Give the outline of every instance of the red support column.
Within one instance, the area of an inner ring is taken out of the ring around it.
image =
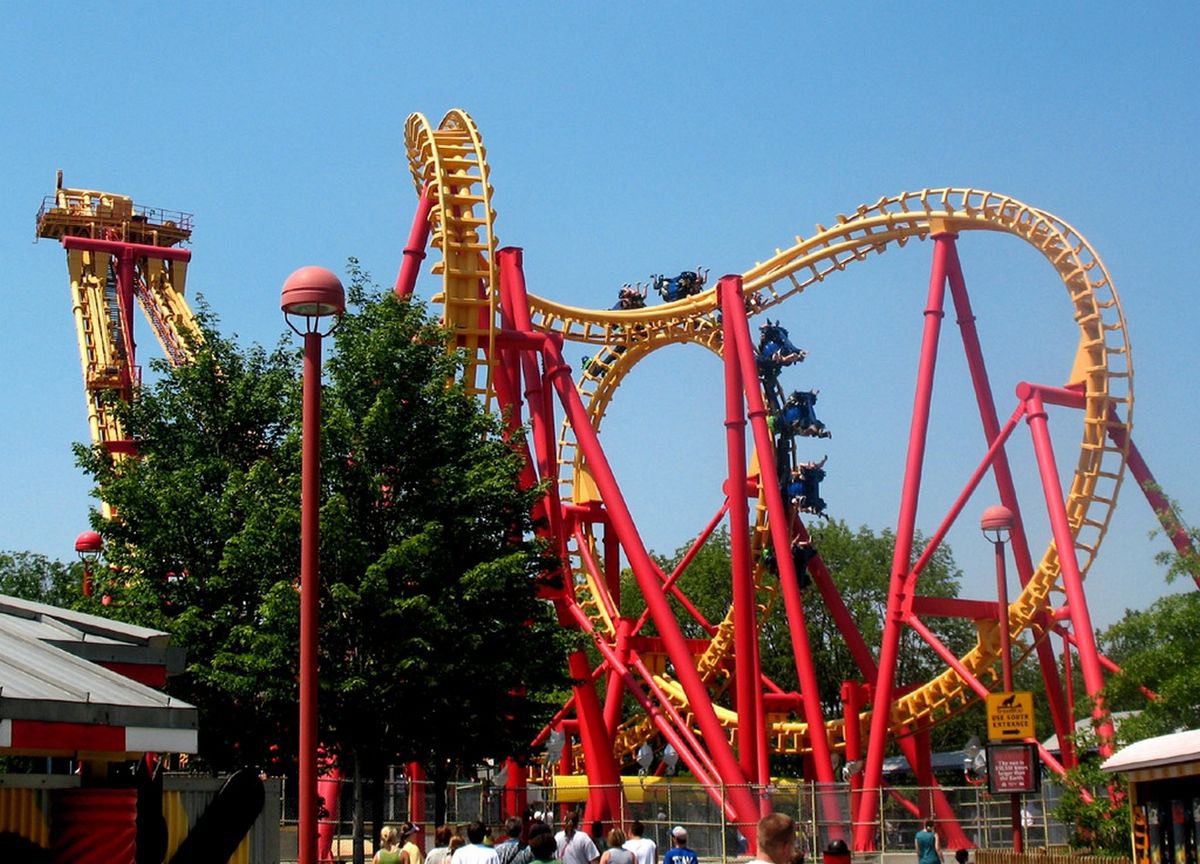
[[[856,819],[854,847],[863,851],[871,847],[886,744],[900,638],[911,599],[904,593],[911,562],[912,548],[941,323],[943,312],[948,257],[953,248],[954,234],[944,232],[934,235],[935,249],[926,307],[921,351],[891,573],[891,581],[871,717],[861,808]]]
[[[318,577],[320,465],[321,333],[304,333],[303,405],[302,410],[302,454],[300,654],[299,661],[300,692],[299,743],[299,817],[298,854],[300,864],[313,864],[317,859],[317,764],[318,738],[317,672],[319,593]]]
[[[767,509],[771,540],[777,563],[780,586],[788,618],[794,661],[803,698],[802,707],[805,719],[808,724],[814,773],[818,784],[832,784],[834,780],[831,755],[808,636],[801,595],[791,549],[792,518],[784,502],[778,478],[773,470],[775,449],[773,437],[767,425],[767,416],[744,304],[741,300],[741,276],[725,276],[719,286],[722,297],[737,295],[739,301],[723,303],[723,318],[730,321],[729,331],[736,343],[737,360],[760,469],[760,482]],[[822,792],[820,806],[834,836],[840,832],[840,812],[832,795]]]
[[[986,440],[990,448],[1003,434],[996,410],[973,312],[955,245],[951,242],[947,262],[949,286]],[[1024,527],[1015,485],[1005,449],[996,450],[992,464],[1001,504],[1009,509],[1015,517],[1010,539],[1021,585],[1026,585],[1033,573],[1033,563]],[[1067,709],[1052,647],[1049,640],[1040,640],[1036,647],[1054,727],[1061,740],[1070,734],[1073,726],[1073,720]],[[1049,614],[1043,611],[1037,618],[1043,628],[1050,626]]]
[[[1046,410],[1036,387],[1022,382],[1017,389],[1017,396],[1026,403],[1027,421],[1030,427],[1045,499],[1059,561],[1060,572],[1079,653],[1079,660],[1086,690],[1093,703],[1092,715],[1098,726],[1099,752],[1104,758],[1112,754],[1113,728],[1102,694],[1104,683],[1099,656],[1074,547],[1074,541],[1065,507],[1063,494],[1049,433]]]
[[[569,366],[564,362],[558,340],[546,339],[544,354],[547,378],[555,390],[571,424],[580,450],[587,462],[639,586],[694,715],[723,779],[727,784],[731,807],[748,836],[757,819],[758,809],[711,703],[707,690],[697,671],[691,651],[679,628],[657,577],[657,569],[645,548],[579,395],[570,380]],[[524,280],[521,270],[519,250],[503,249],[496,253],[500,263],[502,284],[514,293],[514,308],[523,304]]]
[[[733,604],[738,757],[742,770],[748,781],[757,786],[765,781],[758,776],[758,744],[765,731],[757,709],[760,703],[755,691],[761,689],[761,670],[756,666],[758,636],[756,603],[751,552],[746,461],[745,408],[739,364],[737,339],[733,331],[737,319],[727,312],[733,304],[745,311],[739,280],[726,277],[719,282],[720,302],[722,308],[724,381],[726,417],[727,480],[726,487],[730,523],[732,592]]]
[[[408,241],[403,250],[403,256],[394,289],[396,295],[406,300],[413,292],[428,241],[430,231],[429,217],[433,204],[433,198],[427,185],[421,192]]]
[[[424,766],[417,762],[409,762],[404,769],[408,780],[408,798],[407,802],[408,820],[419,825],[424,825],[426,818],[426,786],[427,776]]]

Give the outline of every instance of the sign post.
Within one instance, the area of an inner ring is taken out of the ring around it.
[[[1011,794],[1011,803],[1014,851],[1024,851],[1024,815],[1020,796],[1040,789],[1040,773],[1034,746],[1024,742],[1035,736],[1035,730],[1032,693],[1027,691],[1010,691],[987,694],[988,745],[987,750],[989,792],[993,794]]]

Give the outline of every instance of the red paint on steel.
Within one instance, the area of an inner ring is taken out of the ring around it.
[[[13,719],[11,749],[65,752],[90,751],[108,753],[123,753],[126,749],[126,731],[124,726],[103,725],[99,724]]]
[[[1097,725],[1099,753],[1106,758],[1111,755],[1114,737],[1112,723],[1102,695],[1104,683],[1098,652],[1074,547],[1073,540],[1048,428],[1047,415],[1037,388],[1024,388],[1025,393],[1027,422],[1032,432],[1034,448],[1056,549],[1074,635],[1079,647],[1079,659],[1087,694],[1093,701],[1092,716]]]
[[[732,595],[734,627],[735,692],[737,716],[737,744],[739,764],[748,781],[757,785],[765,781],[758,776],[760,740],[765,738],[763,719],[758,712],[761,671],[756,663],[758,634],[756,593],[753,579],[748,502],[745,491],[747,485],[745,409],[734,328],[738,322],[728,311],[733,306],[744,308],[740,277],[726,276],[720,280],[718,287],[722,311],[724,378],[728,508],[730,524]]]
[[[299,801],[298,854],[300,864],[314,864],[317,859],[317,820],[318,676],[317,670],[319,615],[319,544],[320,442],[321,334],[312,332],[304,334],[304,358],[302,423],[301,592],[299,651]]]
[[[433,198],[427,185],[421,192],[407,243],[403,250],[403,255],[394,290],[397,296],[406,300],[413,292],[421,263],[424,259],[430,233],[429,217],[433,204]]]
[[[51,844],[54,861],[73,864],[134,864],[136,853],[136,810],[137,790],[130,788],[84,788],[56,789],[52,794],[52,813]]]
[[[900,638],[907,614],[907,598],[905,590],[910,569],[917,505],[919,497],[941,321],[944,315],[944,300],[948,257],[954,241],[954,234],[941,233],[934,236],[935,246],[926,307],[922,341],[894,551],[888,601],[874,695],[876,710],[872,711],[864,778],[865,790],[855,822],[854,848],[861,850],[873,849],[875,820],[889,725],[890,711],[880,709],[892,703]]]
[[[997,441],[1008,437],[1000,426],[973,312],[955,243],[950,245],[948,263],[948,276],[952,301],[956,311],[959,328],[990,457]],[[1012,513],[1011,543],[1019,581],[1022,586],[1027,585],[1033,573],[1033,563],[1015,485],[1006,451],[1002,448],[995,451],[991,462],[1001,503]],[[1047,640],[1040,640],[1035,648],[1046,687],[1052,722],[1061,740],[1065,740],[1073,730],[1072,717],[1062,696],[1063,689],[1052,647]],[[1040,612],[1034,620],[1045,630],[1051,623],[1046,612]],[[1065,391],[1073,399],[1079,399],[1079,407],[1083,407],[1082,394]],[[1015,424],[1016,414],[1009,424]]]

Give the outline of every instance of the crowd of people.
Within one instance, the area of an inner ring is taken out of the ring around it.
[[[578,812],[566,813],[557,832],[537,813],[533,819],[507,818],[498,839],[482,821],[473,821],[456,829],[445,825],[436,828],[433,848],[423,854],[419,826],[407,821],[399,829],[389,826],[382,830],[372,864],[660,864],[656,841],[646,836],[644,824],[636,819],[629,824],[629,834],[616,825],[604,833],[602,823],[594,822],[590,832],[580,829]],[[789,815],[776,812],[759,819],[756,832],[757,856],[750,864],[804,864],[805,850],[796,821]],[[699,864],[699,855],[688,846],[688,831],[681,825],[671,830],[670,848],[661,856],[661,864]],[[942,864],[942,849],[932,821],[927,821],[913,843],[919,864]],[[844,841],[831,841],[825,855],[826,864],[850,864],[851,855]],[[967,864],[967,850],[959,849],[955,855],[957,864]]]

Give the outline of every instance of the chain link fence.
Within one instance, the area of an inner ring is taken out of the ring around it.
[[[689,847],[706,859],[730,860],[745,853],[746,843],[717,802],[725,799],[732,787],[713,787],[714,796],[699,783],[648,777],[645,783],[630,783],[617,790],[620,809],[616,820],[625,825],[637,818],[662,852],[671,846],[671,829],[679,824],[688,830]],[[751,788],[753,795],[768,798],[772,810],[788,813],[798,821],[809,860],[819,860],[819,854],[833,837],[847,837],[855,827],[852,818],[852,794],[848,784],[783,783]],[[1011,795],[990,795],[984,786],[941,787],[937,787],[950,803],[966,836],[977,849],[1012,849]],[[914,837],[924,820],[910,811],[911,803],[928,800],[933,788],[897,785],[880,793],[873,829],[878,853],[912,855]],[[1040,792],[1022,796],[1021,818],[1027,850],[1065,848],[1070,829],[1051,816],[1063,792],[1060,786],[1046,780]],[[457,825],[478,819],[498,830],[505,817],[502,789],[485,782],[460,782],[447,785],[445,824]],[[430,782],[413,783],[396,773],[385,784],[381,813],[384,823],[404,822],[413,811],[424,812],[425,847],[432,847],[435,790]],[[567,809],[582,809],[589,787],[575,786],[560,793],[550,786],[528,785],[526,797],[531,809],[545,811],[548,821],[556,824]],[[353,785],[345,779],[339,784],[338,807],[327,816],[339,838],[350,838],[353,812]],[[295,822],[297,817],[294,784],[284,784],[281,800],[284,827]],[[364,789],[363,818],[368,841],[376,806],[368,790]],[[323,784],[322,792],[335,787]],[[1103,797],[1104,788],[1093,792]],[[937,830],[945,838],[944,827]]]

